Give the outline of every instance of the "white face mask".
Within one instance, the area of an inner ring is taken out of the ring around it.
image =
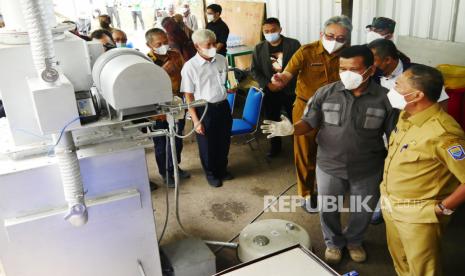
[[[333,41],[327,40],[324,36],[322,39],[322,43],[325,50],[330,54],[337,51],[338,50],[342,47],[343,47],[345,43],[341,43],[336,41],[337,40],[331,40]]]
[[[272,43],[278,41],[280,37],[280,33],[278,32],[276,33],[272,33],[264,34],[265,39],[269,42]]]
[[[214,19],[214,15],[212,14],[207,14],[206,18],[207,16],[207,21],[210,22],[212,22]]]
[[[205,56],[209,58],[212,58],[216,56],[216,48],[213,47],[208,49],[201,48],[201,53]]]
[[[161,55],[166,55],[169,49],[169,45],[163,45],[161,46],[153,49],[156,54]]]
[[[126,47],[126,43],[118,42],[116,42],[116,47],[119,48],[125,48]]]
[[[189,13],[189,9],[187,8],[181,8],[180,12],[183,14],[187,13],[188,11]]]
[[[373,31],[369,31],[366,36],[366,40],[367,44],[370,43],[375,40],[380,39],[385,39],[385,36],[382,35],[378,33]]]
[[[364,80],[362,75],[366,73],[369,69],[369,67],[364,73],[360,74],[355,72],[349,71],[345,71],[341,73],[340,74],[340,78],[342,82],[344,85],[345,89],[350,90],[352,90],[357,88],[362,84]]]
[[[391,105],[393,108],[402,109],[400,110],[404,109],[407,104],[410,103],[405,100],[405,96],[411,95],[412,94],[416,92],[412,92],[404,95],[400,94],[394,87],[390,89],[387,95]]]

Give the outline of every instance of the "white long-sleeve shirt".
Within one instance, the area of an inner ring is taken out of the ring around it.
[[[196,17],[191,13],[187,14],[189,15],[183,17],[184,24],[188,27],[193,31],[197,30],[198,29],[198,25]]]

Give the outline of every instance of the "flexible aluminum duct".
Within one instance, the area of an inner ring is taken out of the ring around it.
[[[21,0],[21,5],[28,32],[30,42],[33,61],[39,77],[40,77],[45,81],[52,84],[58,80],[59,76],[57,70],[55,69],[56,61],[51,28],[48,18],[50,11],[46,8],[50,8],[50,5],[47,5],[43,2],[48,0]]]
[[[68,213],[65,217],[73,226],[82,226],[88,221],[88,215],[85,203],[84,190],[80,170],[79,161],[76,154],[76,150],[71,132],[64,132],[60,140],[59,135],[53,135],[54,140],[59,141],[55,148],[55,153],[61,176],[65,199],[68,204]]]
[[[35,66],[39,77],[46,82],[54,86],[58,86],[59,73],[55,68],[56,64],[55,53],[51,28],[48,18],[53,11],[50,4],[50,0],[21,0],[21,5],[24,18],[28,31],[30,41],[33,60]],[[87,222],[88,216],[85,204],[84,197],[83,185],[80,173],[79,160],[78,160],[73,139],[71,132],[63,132],[52,136],[56,144],[55,151],[62,180],[65,198],[68,204],[68,213],[65,217],[72,225],[77,226],[83,225]]]

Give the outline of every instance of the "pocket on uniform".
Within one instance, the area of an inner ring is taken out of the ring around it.
[[[420,156],[418,152],[410,150],[409,151],[408,148],[402,152],[403,156],[403,158],[406,162],[411,163],[415,163],[419,160]],[[404,149],[405,147],[406,146],[402,146],[401,151],[403,147]]]
[[[382,125],[384,121],[386,112],[384,109],[372,108],[367,108],[365,119],[364,123],[363,128],[368,129],[379,129]]]
[[[337,103],[323,103],[322,105],[322,109],[324,116],[324,121],[326,124],[339,126],[341,122],[341,104]]]

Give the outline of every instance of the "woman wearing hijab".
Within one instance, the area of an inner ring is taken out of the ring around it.
[[[196,53],[194,45],[192,41],[186,34],[184,31],[174,19],[169,17],[162,20],[162,25],[166,32],[168,36],[169,46],[173,49],[178,50],[182,55],[185,61],[186,61],[193,57]]]

